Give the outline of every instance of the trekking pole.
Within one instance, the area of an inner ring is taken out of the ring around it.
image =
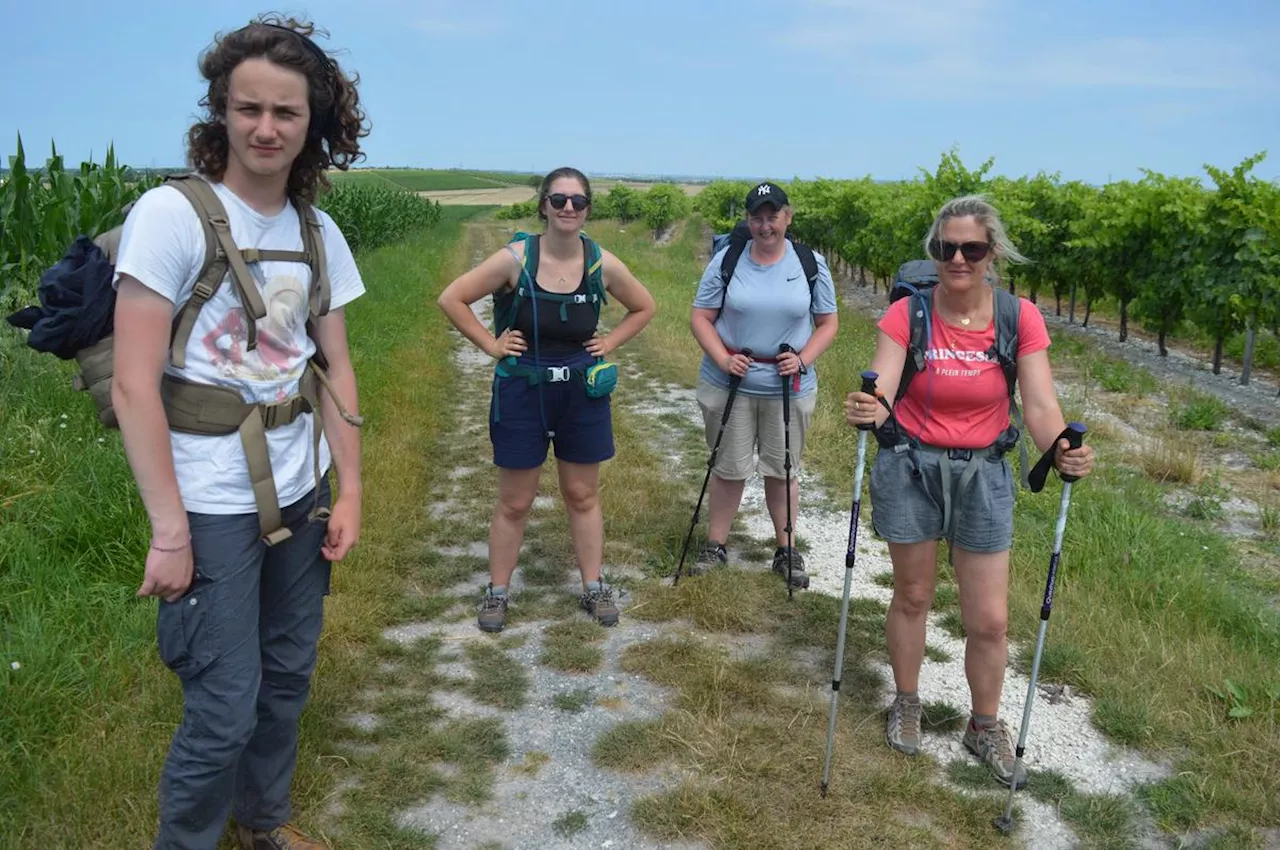
[[[707,463],[707,470],[688,533],[683,544],[679,565],[673,581],[673,588],[677,585],[682,572],[683,565],[694,529],[700,516],[700,507],[708,485],[711,472],[715,462],[722,438],[742,376],[729,373],[729,390],[725,408],[722,415],[718,433],[711,453]],[[740,352],[747,357],[751,356],[751,349],[744,349]]]
[[[1015,763],[1005,813],[994,820],[995,827],[1007,835],[1014,827],[1012,812],[1018,771],[1023,759],[1033,705],[1037,680],[1053,599],[1054,589],[1073,482],[1077,480],[1076,476],[1060,475],[1063,485],[1058,516],[1055,527],[1054,549],[1051,557],[1040,616],[1040,622],[1030,679],[1019,736],[1015,752]],[[1038,487],[1033,483],[1033,488],[1037,491],[1043,487],[1044,479],[1060,440],[1066,438],[1073,449],[1080,447],[1087,429],[1083,424],[1072,422],[1054,441],[1052,445],[1036,465],[1033,476],[1039,473]]]
[[[838,639],[833,677],[824,765],[821,783],[821,796],[825,797],[828,789],[834,746],[838,696],[842,671],[852,576],[856,555],[856,546],[867,438],[867,433],[875,426],[868,424],[859,426],[857,454],[854,477],[853,501],[851,510],[848,546],[845,558],[845,572]],[[867,370],[861,373],[862,382],[861,391],[872,395],[876,393],[875,383],[878,377],[876,372]]]
[[[791,505],[791,483],[790,426],[790,394],[791,376],[783,376],[782,382],[783,396],[784,443],[785,450],[784,465],[786,480],[785,498],[786,504],[786,524],[785,529],[787,536],[787,580],[788,598],[793,599],[792,573],[793,567],[793,535]],[[794,351],[787,343],[782,343],[779,348],[779,354]]]

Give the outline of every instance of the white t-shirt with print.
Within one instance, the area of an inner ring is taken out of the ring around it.
[[[257,347],[247,351],[246,316],[228,274],[201,311],[187,343],[185,369],[166,365],[166,372],[188,380],[233,388],[248,402],[275,402],[293,395],[315,346],[306,333],[311,278],[309,266],[300,262],[263,262],[248,265],[266,306],[266,316],[257,322]],[[174,316],[191,295],[205,255],[205,234],[194,207],[176,188],[161,185],[146,192],[132,208],[124,224],[116,268],[115,284],[125,273],[174,303]],[[177,481],[186,510],[200,513],[223,514],[257,513],[240,435],[202,436],[170,431]],[[312,457],[313,414],[304,414],[289,425],[265,432],[279,504],[283,508],[306,496],[315,485]],[[259,214],[221,183],[212,185],[226,209],[234,241],[239,248],[303,251],[298,211],[291,203],[272,217]],[[330,311],[337,310],[366,291],[349,246],[340,230],[327,214],[319,210],[331,288]],[[321,439],[321,473],[327,471],[332,459],[327,441]]]

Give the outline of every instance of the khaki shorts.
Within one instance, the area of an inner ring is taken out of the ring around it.
[[[758,469],[763,476],[781,479],[785,478],[786,433],[783,424],[783,401],[781,397],[767,398],[739,393],[735,397],[712,472],[722,480],[747,480],[756,469],[755,454],[759,456]],[[791,476],[799,472],[805,437],[817,400],[817,392],[801,397],[790,397],[790,432]],[[696,397],[703,414],[708,449],[714,448],[729,392],[701,379],[697,387]]]

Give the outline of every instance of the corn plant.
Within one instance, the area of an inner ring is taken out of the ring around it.
[[[416,231],[428,228],[438,222],[441,212],[438,204],[411,192],[380,184],[339,181],[317,200],[317,205],[328,213],[343,232],[353,252],[357,254],[400,240]]]
[[[0,185],[0,309],[31,298],[42,272],[61,258],[70,244],[80,235],[93,236],[122,223],[127,205],[161,180],[158,176],[138,174],[117,162],[113,147],[108,146],[105,163],[82,162],[77,171],[68,171],[55,143],[43,168],[33,170],[27,166],[22,139],[19,135],[16,156],[10,157],[8,178]]]

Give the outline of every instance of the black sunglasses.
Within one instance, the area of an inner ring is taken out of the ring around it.
[[[936,261],[950,262],[958,249],[965,260],[971,263],[976,263],[985,258],[991,249],[991,245],[987,242],[975,241],[970,241],[958,244],[953,242],[934,239],[929,242],[929,256]]]
[[[566,202],[571,202],[572,206],[575,211],[582,211],[590,204],[590,200],[587,196],[580,194],[566,195],[562,193],[554,193],[547,196],[553,208],[559,210],[565,207]]]

